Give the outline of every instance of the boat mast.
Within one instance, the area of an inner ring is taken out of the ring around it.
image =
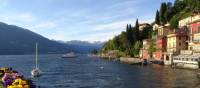
[[[37,66],[38,58],[38,44],[36,42],[36,52],[35,50],[36,54],[36,69],[38,69],[38,64]]]

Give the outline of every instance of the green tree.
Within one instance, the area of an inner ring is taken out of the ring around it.
[[[148,27],[144,27],[141,33],[141,36],[142,40],[145,39],[151,38],[153,33],[153,29],[152,26],[146,26]]]
[[[167,4],[166,11],[164,15],[166,23],[167,22],[169,22],[173,15],[173,7],[171,2],[168,2]]]
[[[148,51],[151,57],[151,59],[153,54],[156,50],[155,45],[153,42],[153,40],[150,44],[149,49],[148,47]]]
[[[185,1],[186,0],[176,0],[173,7],[174,7],[174,11],[177,13],[178,13],[185,9],[187,5]],[[191,1],[192,1],[193,0],[191,0]]]
[[[156,24],[160,24],[160,22],[159,11],[157,9],[156,13],[155,22]]]
[[[139,25],[138,18],[135,23],[135,29],[134,27],[135,32],[136,40],[141,40],[140,36]]]
[[[133,36],[132,38],[133,34],[132,26],[129,24],[126,30],[127,34],[126,32],[127,36],[127,39],[129,44],[132,44],[134,41]]]
[[[165,2],[161,4],[160,11],[160,21],[163,26],[166,22],[167,22],[165,18],[165,14],[167,10],[167,6]]]

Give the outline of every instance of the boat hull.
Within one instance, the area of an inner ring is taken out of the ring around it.
[[[31,75],[34,77],[38,77],[41,76],[41,71],[38,69],[34,69],[31,71]]]

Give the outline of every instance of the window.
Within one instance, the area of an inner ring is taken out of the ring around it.
[[[181,46],[181,43],[179,41],[179,46]]]
[[[176,45],[174,41],[173,43],[173,47],[177,46]]]
[[[179,40],[181,40],[181,37],[179,37]]]
[[[190,50],[193,50],[193,47],[190,47]]]
[[[169,61],[169,56],[166,56],[166,60]]]
[[[198,33],[200,33],[200,26],[198,26]]]
[[[192,34],[192,26],[189,30],[189,34]]]
[[[186,46],[188,46],[188,43],[186,43]],[[185,48],[188,50],[188,47]]]
[[[186,36],[186,40],[189,40],[189,38],[190,37]]]

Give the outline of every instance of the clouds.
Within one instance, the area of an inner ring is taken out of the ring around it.
[[[10,12],[8,13],[3,13],[0,15],[0,19],[4,21],[13,22],[13,23],[22,22],[32,22],[36,20],[36,18],[30,13],[16,13]]]
[[[16,18],[14,19],[17,20],[24,22],[32,22],[36,21],[36,19],[32,14],[28,13],[24,13],[20,14],[16,14],[16,16],[12,16]]]
[[[105,24],[100,24],[94,25],[94,29],[91,30],[95,31],[110,31],[121,30],[125,28],[124,25],[129,24],[133,21],[130,20],[126,20],[122,21],[113,22]]]
[[[42,30],[47,29],[52,29],[57,27],[57,24],[53,22],[49,21],[42,21],[44,22],[39,22],[33,26],[29,28],[34,29],[44,29]]]
[[[66,41],[73,40],[98,41],[105,41],[111,38],[125,30],[126,24],[133,24],[138,17],[140,22],[152,22],[154,17],[154,13],[159,7],[161,1],[157,0],[101,0],[97,1],[93,0],[36,0],[32,1],[22,0],[13,0],[12,2],[8,0],[0,0],[1,2],[5,3],[0,6],[0,20],[9,24],[13,24],[19,26],[24,27],[42,35],[48,38],[53,39]]]
[[[64,33],[58,32],[60,33],[57,33],[53,35],[50,36],[51,39],[60,40],[65,40],[66,39],[66,35]]]

